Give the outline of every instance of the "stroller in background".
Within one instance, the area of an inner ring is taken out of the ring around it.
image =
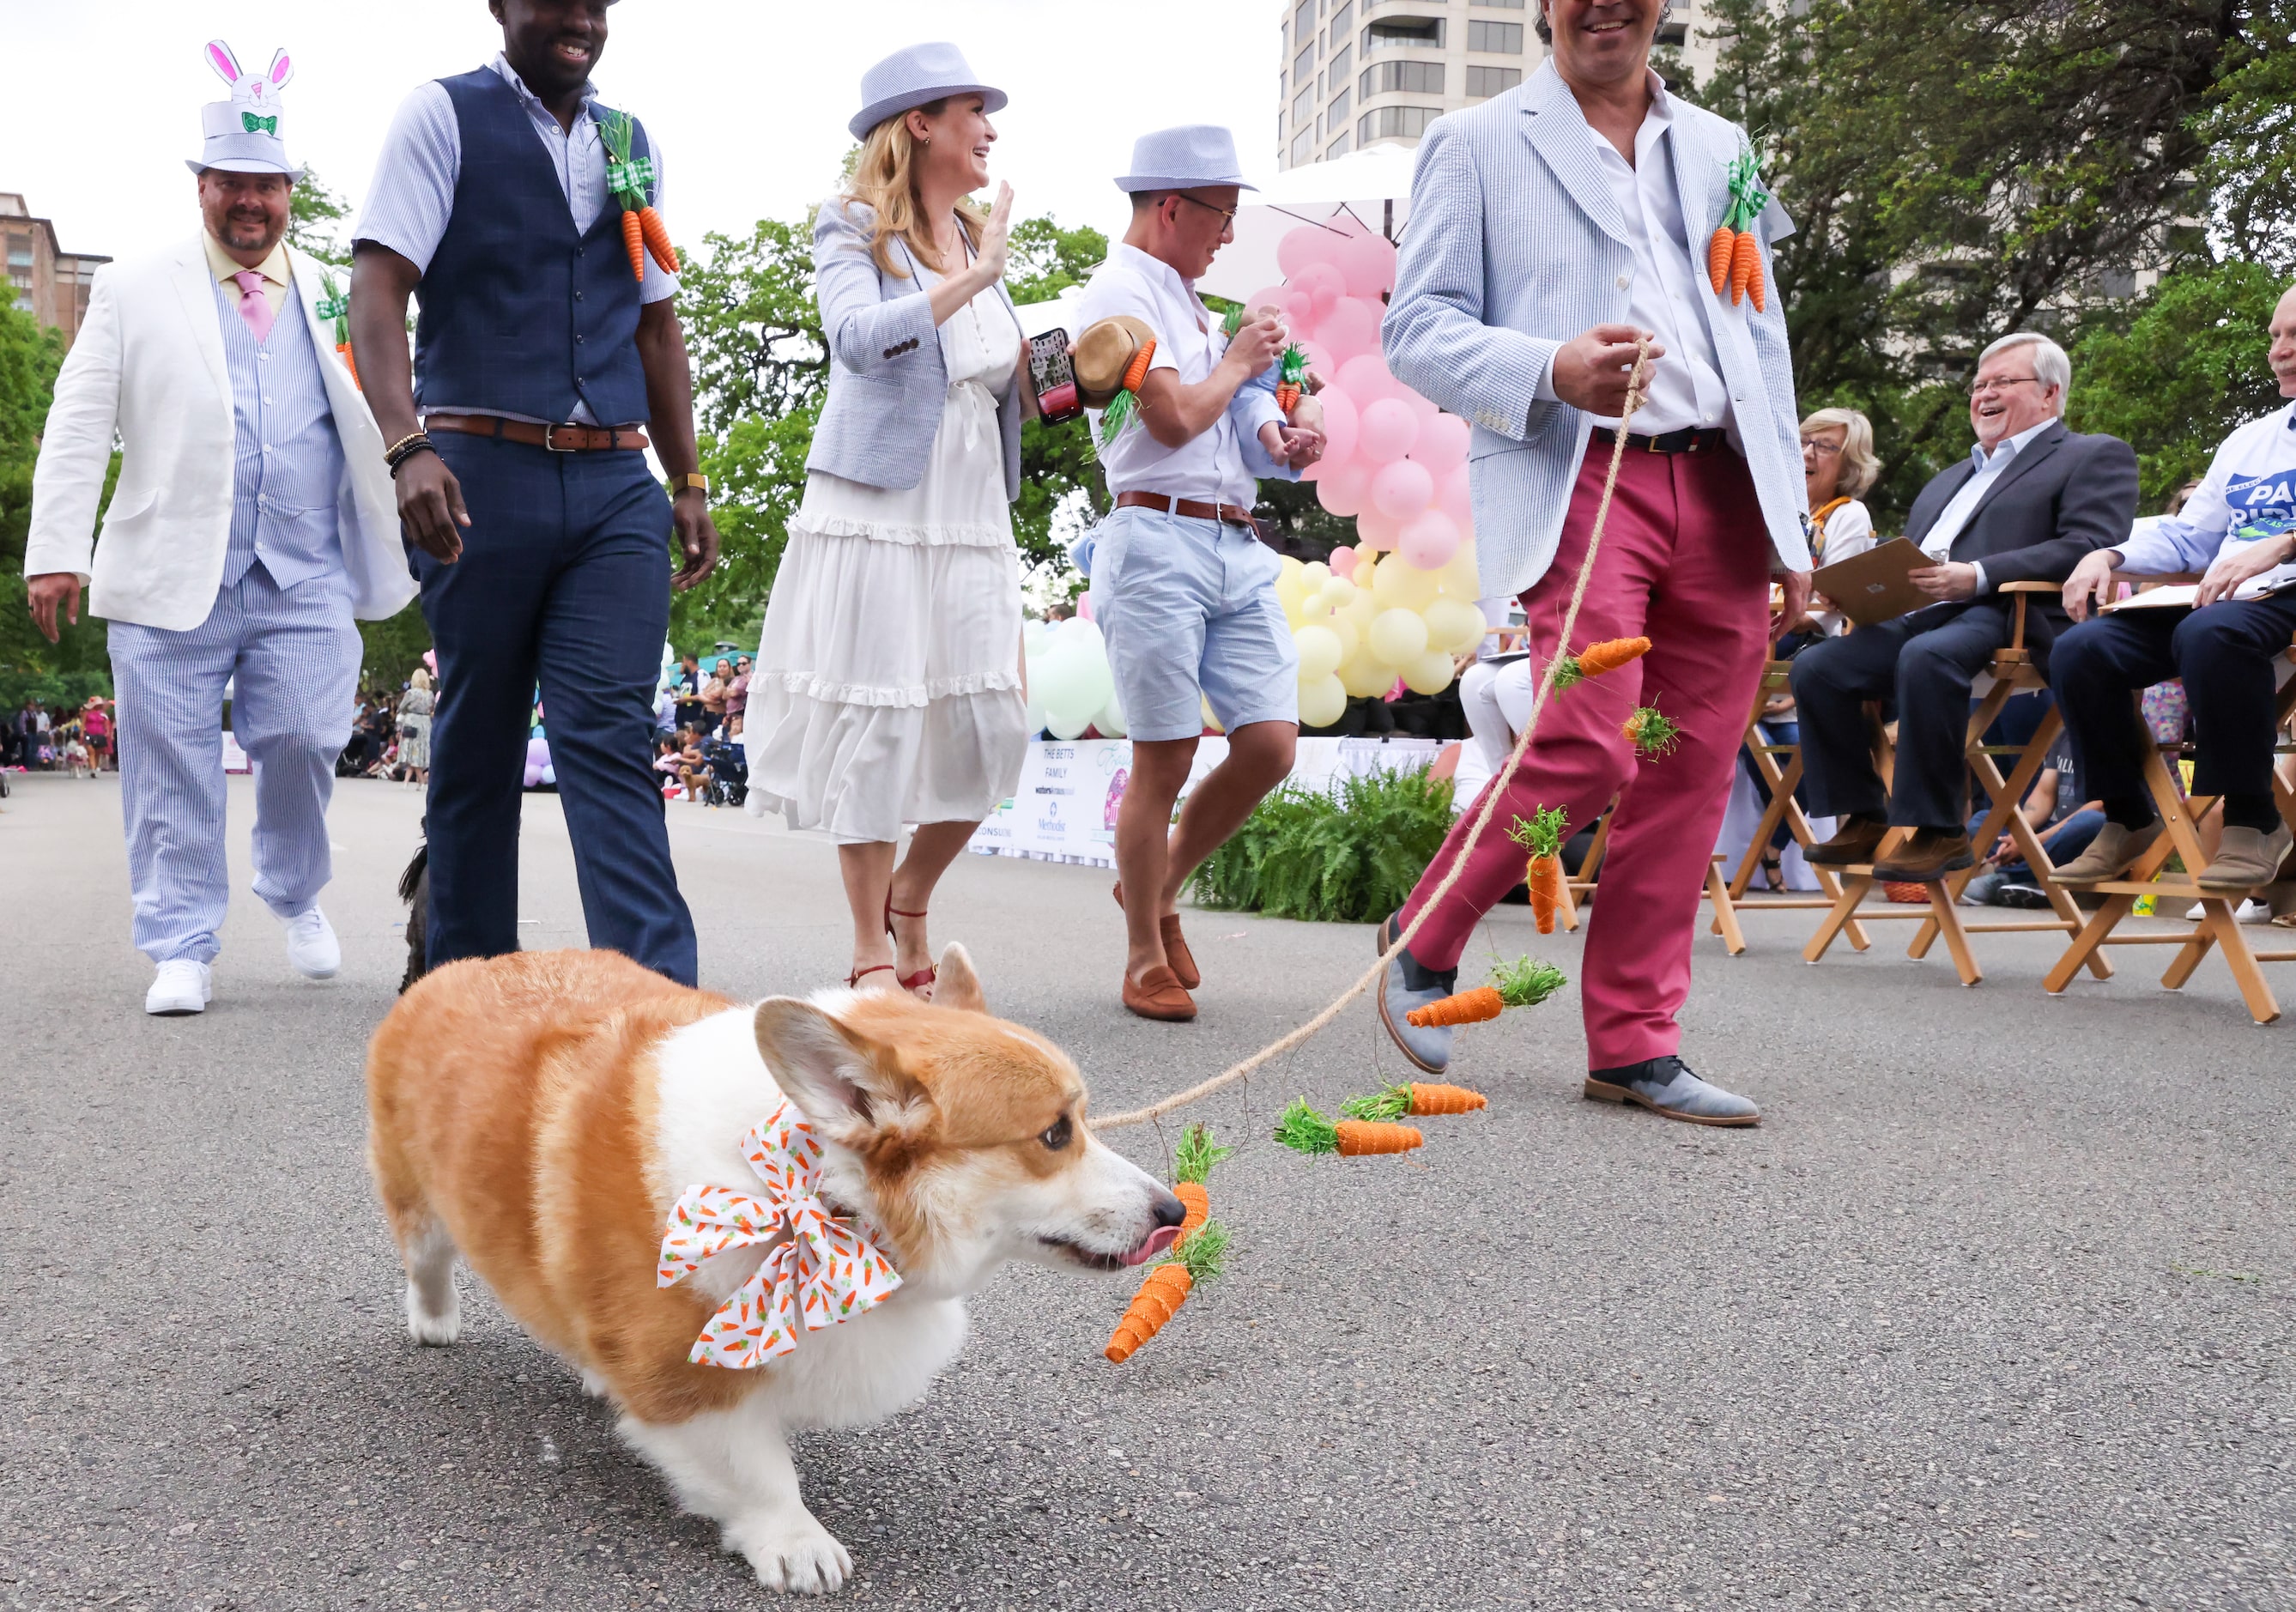
[[[710,775],[702,793],[704,800],[711,805],[739,806],[745,802],[747,791],[747,769],[744,748],[738,741],[714,737],[701,747]]]

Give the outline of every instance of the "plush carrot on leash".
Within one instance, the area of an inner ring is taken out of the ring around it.
[[[601,135],[608,151],[607,186],[624,209],[621,225],[624,242],[636,279],[642,282],[648,251],[666,272],[678,273],[678,259],[663,222],[649,199],[656,177],[652,158],[633,159],[634,125],[627,114],[617,111],[600,118]]]
[[[1588,645],[1575,654],[1562,653],[1554,679],[1554,688],[1558,692],[1584,680],[1617,670],[1646,654],[1652,645],[1646,636],[1601,641]]]
[[[1305,350],[1296,345],[1287,347],[1280,360],[1275,399],[1279,407],[1288,417],[1301,398],[1308,375],[1308,359]]]
[[[1502,963],[1494,967],[1489,983],[1431,1002],[1406,1013],[1407,1023],[1421,1027],[1465,1024],[1496,1019],[1506,1008],[1536,1006],[1567,983],[1562,971],[1550,963],[1534,962],[1526,956],[1511,964]],[[1343,1110],[1361,1118],[1395,1118],[1393,1114],[1359,1114],[1343,1104]],[[1442,1092],[1457,1088],[1413,1086],[1411,1091]],[[1449,1112],[1442,1109],[1413,1108],[1412,1114]]]
[[[1344,1119],[1335,1123],[1308,1105],[1304,1098],[1297,1098],[1285,1111],[1274,1136],[1279,1143],[1306,1154],[1336,1153],[1342,1156],[1362,1156],[1405,1152],[1423,1146],[1423,1135],[1417,1128],[1389,1123]]]
[[[1135,1296],[1103,1353],[1111,1362],[1121,1363],[1169,1321],[1195,1286],[1218,1277],[1231,1237],[1226,1228],[1216,1221],[1206,1221],[1195,1234],[1175,1245],[1171,1254],[1153,1267]]]
[[[1669,753],[1677,745],[1682,730],[1679,725],[1665,716],[1654,706],[1642,706],[1634,711],[1622,726],[1622,734],[1643,757],[1654,759]]]
[[[1349,1098],[1341,1106],[1341,1112],[1355,1119],[1384,1122],[1405,1117],[1426,1117],[1458,1114],[1487,1108],[1488,1100],[1480,1093],[1456,1085],[1414,1083],[1391,1085],[1375,1095]]]
[[[1235,1149],[1214,1145],[1209,1126],[1200,1123],[1188,1127],[1175,1152],[1175,1193],[1187,1210],[1173,1247],[1175,1251],[1188,1242],[1209,1221],[1209,1201],[1206,1182],[1210,1168],[1232,1154]]]
[[[1539,933],[1552,933],[1562,898],[1563,882],[1559,851],[1570,827],[1563,809],[1535,808],[1531,819],[1515,816],[1508,835],[1530,853],[1526,876],[1533,913]]]

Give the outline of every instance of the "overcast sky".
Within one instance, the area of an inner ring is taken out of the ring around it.
[[[744,232],[760,217],[793,218],[829,191],[843,156],[864,68],[905,43],[954,38],[984,79],[1009,92],[991,174],[1013,185],[1018,211],[1115,230],[1122,202],[1113,185],[1138,132],[1182,122],[1222,121],[1236,130],[1247,175],[1272,175],[1282,0],[624,0],[611,12],[612,35],[596,78],[604,99],[641,117],[665,148],[669,225],[680,243],[697,243],[705,231]],[[281,101],[289,153],[355,202],[365,195],[381,138],[399,102],[416,83],[484,64],[501,42],[484,0],[396,0],[381,5],[292,0],[258,9],[201,0],[0,0],[0,33],[18,67],[0,189],[23,191],[33,212],[54,218],[63,249],[129,257],[198,227],[193,179],[182,163],[199,150],[199,105],[228,94],[203,61],[203,43],[220,36],[251,71],[287,47],[297,70]]]

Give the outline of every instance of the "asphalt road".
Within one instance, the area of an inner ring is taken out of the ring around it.
[[[2296,1606],[2291,1478],[2291,1025],[2253,1028],[2217,964],[2177,996],[2152,983],[2165,952],[2123,950],[2120,978],[2051,1001],[2038,986],[2054,949],[2042,937],[1989,937],[1979,990],[1889,945],[1808,968],[1796,956],[1813,914],[1753,915],[1745,958],[1702,942],[1685,1053],[1767,1106],[1759,1131],[1705,1131],[1580,1100],[1576,997],[1475,1032],[1459,1077],[1491,1094],[1490,1113],[1429,1123],[1430,1145],[1404,1160],[1302,1161],[1263,1139],[1291,1095],[1330,1105],[1399,1070],[1365,1010],[1206,1115],[1252,1141],[1214,1180],[1237,1246],[1231,1273],[1122,1369],[1097,1356],[1129,1283],[1016,1269],[977,1299],[967,1352],[924,1407],[870,1432],[804,1437],[797,1454],[809,1503],[857,1558],[856,1606],[1093,1608]],[[733,1608],[774,1602],[613,1436],[609,1411],[466,1283],[463,1341],[447,1351],[413,1347],[399,1323],[399,1278],[363,1166],[362,1056],[402,966],[392,883],[414,842],[419,797],[393,785],[344,784],[332,817],[345,975],[320,986],[289,974],[275,925],[242,892],[204,1017],[154,1021],[139,1011],[148,971],[130,948],[115,783],[37,777],[0,812],[0,1605],[26,1608]],[[1106,1111],[1201,1077],[1309,1013],[1369,956],[1366,932],[1200,913],[1188,925],[1208,982],[1196,1025],[1153,1026],[1115,1008],[1121,938],[1102,873],[966,857],[936,901],[936,934],[972,947],[997,1008],[1071,1049]],[[745,996],[812,988],[842,970],[842,911],[829,848],[732,813],[677,805],[672,837],[701,929],[704,983]],[[569,851],[554,800],[530,796],[523,854],[529,947],[581,943]],[[1491,949],[1577,958],[1511,908],[1491,925]],[[243,862],[250,796],[236,780],[234,862]],[[1119,1144],[1156,1168],[1156,1133],[1128,1131]]]

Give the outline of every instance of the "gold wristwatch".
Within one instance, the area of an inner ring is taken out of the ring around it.
[[[674,492],[697,489],[706,495],[710,491],[710,481],[706,474],[698,472],[684,473],[674,478]]]

